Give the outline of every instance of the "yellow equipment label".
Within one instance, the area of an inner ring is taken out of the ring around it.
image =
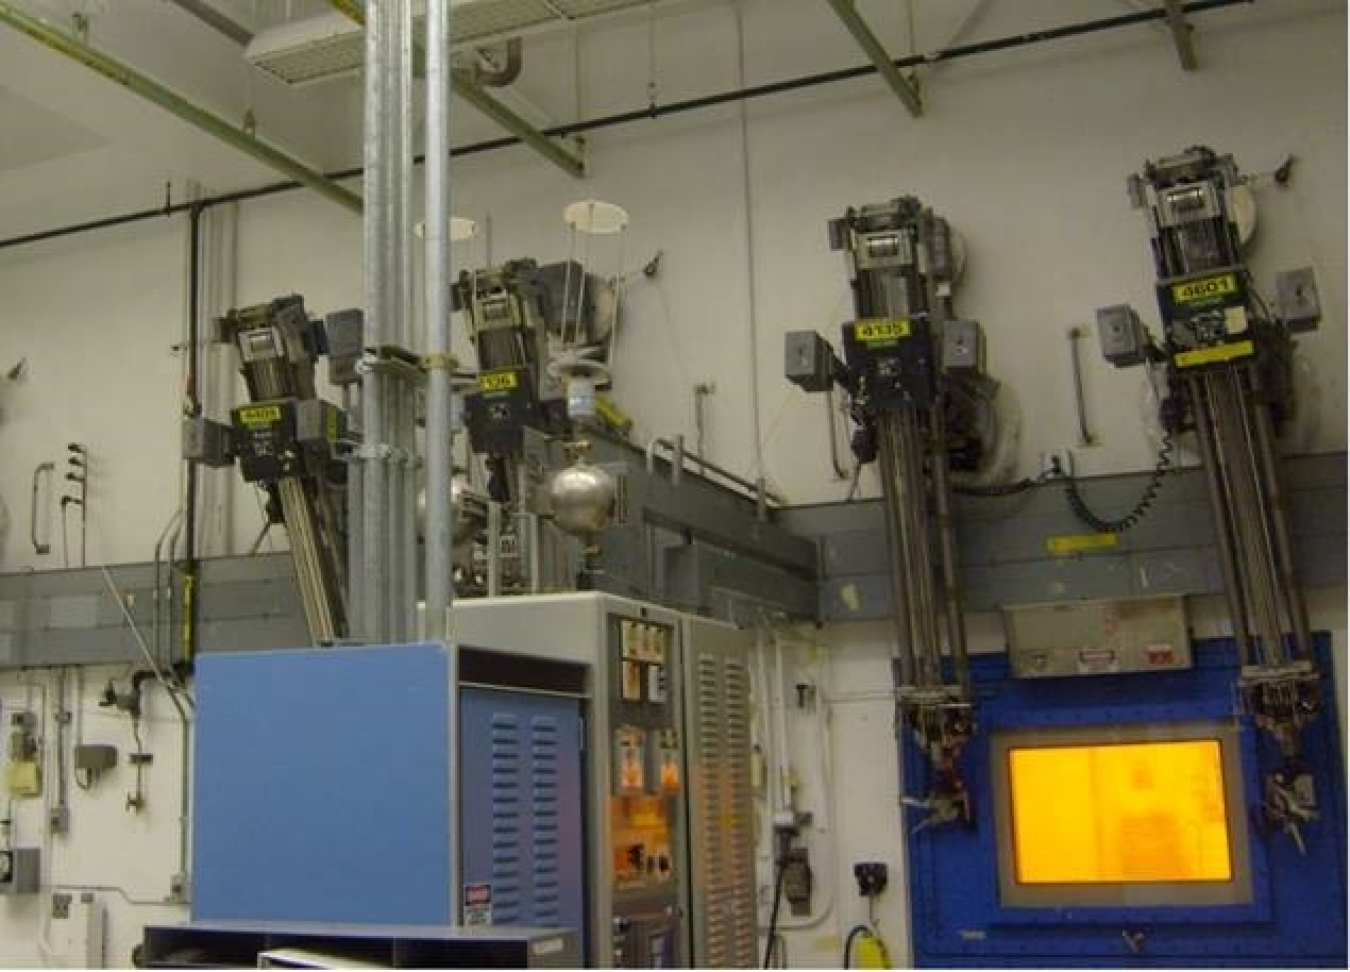
[[[854,325],[854,335],[856,340],[869,344],[891,342],[905,339],[911,336],[912,330],[911,320],[904,318],[894,319],[870,319],[857,321]]]
[[[1174,358],[1177,367],[1183,368],[1224,362],[1254,355],[1254,345],[1252,341],[1247,340],[1238,342],[1197,349],[1176,354]]]
[[[494,392],[509,391],[518,387],[518,375],[512,371],[503,371],[481,374],[478,379],[478,384],[481,391],[487,393]]]
[[[238,409],[238,419],[243,425],[251,427],[259,427],[271,425],[281,420],[282,416],[282,409],[275,405],[261,405],[257,406],[245,406]]]
[[[1046,548],[1051,555],[1061,555],[1086,551],[1115,548],[1119,545],[1119,535],[1112,533],[1094,533],[1090,534],[1066,535],[1047,537]]]
[[[1173,285],[1171,289],[1174,302],[1178,304],[1190,304],[1210,301],[1237,293],[1238,285],[1236,275],[1229,273]]]
[[[328,411],[326,422],[326,434],[328,442],[335,442],[338,440],[339,426],[339,413],[335,408]]]

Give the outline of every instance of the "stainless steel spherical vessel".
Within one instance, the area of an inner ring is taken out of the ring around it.
[[[602,530],[611,522],[615,502],[616,486],[614,478],[603,469],[580,461],[556,473],[550,483],[549,492],[555,523],[564,531],[577,536],[590,536]]]

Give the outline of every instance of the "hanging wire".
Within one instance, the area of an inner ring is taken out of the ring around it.
[[[648,7],[648,80],[647,89],[649,106],[654,116],[658,103],[658,93],[656,55],[656,13],[654,0],[649,0]]]

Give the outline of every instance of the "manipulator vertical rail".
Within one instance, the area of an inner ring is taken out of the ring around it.
[[[1294,413],[1293,334],[1316,328],[1322,315],[1311,268],[1286,271],[1277,276],[1274,308],[1264,300],[1242,254],[1241,212],[1246,183],[1232,157],[1201,147],[1151,162],[1129,180],[1130,199],[1149,219],[1163,337],[1155,340],[1129,306],[1112,306],[1098,311],[1098,329],[1105,358],[1119,368],[1147,362],[1165,372],[1167,388],[1159,418],[1169,436],[1194,430],[1205,474],[1228,607],[1242,666],[1239,688],[1248,712],[1279,742],[1284,764],[1267,779],[1266,815],[1298,840],[1298,824],[1316,815],[1312,783],[1299,758],[1301,730],[1320,710],[1319,684],[1304,601],[1295,576],[1285,497],[1275,447],[1276,434]]]
[[[974,388],[984,382],[984,339],[979,323],[955,317],[951,300],[958,264],[948,223],[910,196],[852,210],[830,224],[831,247],[847,254],[856,318],[842,325],[842,362],[825,339],[810,331],[789,333],[786,346],[786,377],[809,392],[822,392],[837,384],[849,395],[855,428],[852,445],[858,463],[878,463],[886,518],[897,637],[894,660],[898,718],[926,753],[934,771],[928,796],[904,800],[929,812],[919,827],[971,818],[971,807],[955,761],[974,730],[975,715],[956,565],[951,503],[953,469],[973,469],[981,461],[979,439],[968,404],[982,396]]]
[[[300,296],[290,296],[232,311],[218,322],[217,340],[236,345],[250,403],[232,409],[228,427],[199,417],[187,420],[185,447],[186,457],[219,467],[238,461],[244,480],[262,486],[269,495],[268,516],[286,525],[301,596],[312,638],[316,644],[331,643],[348,635],[346,559],[347,535],[343,499],[347,469],[338,452],[348,437],[346,412],[317,396],[314,367],[319,355],[330,351],[331,338],[321,322],[309,318]]]

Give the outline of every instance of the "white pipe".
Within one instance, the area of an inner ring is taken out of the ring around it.
[[[450,254],[450,69],[451,17],[449,0],[429,0],[427,10],[426,79],[426,154],[425,271],[428,370],[426,436],[427,475],[426,584],[426,633],[430,640],[444,640],[447,632],[446,613],[454,599],[451,577],[453,411],[451,397],[449,268]]]
[[[754,200],[747,101],[740,101],[739,112],[745,244],[745,265],[747,277],[747,289],[750,414],[754,444],[754,480],[765,479],[759,374],[759,321],[755,275],[756,271],[756,256],[754,222]],[[738,6],[734,11],[737,46],[737,67],[738,85],[742,90],[746,87],[746,51],[742,11]]]
[[[780,742],[777,753],[778,769],[778,783],[781,788],[781,810],[786,813],[795,811],[791,780],[792,769],[790,764],[786,710],[785,676],[782,640],[773,631],[772,635],[775,652],[775,669],[774,704],[776,708],[777,730]]]

